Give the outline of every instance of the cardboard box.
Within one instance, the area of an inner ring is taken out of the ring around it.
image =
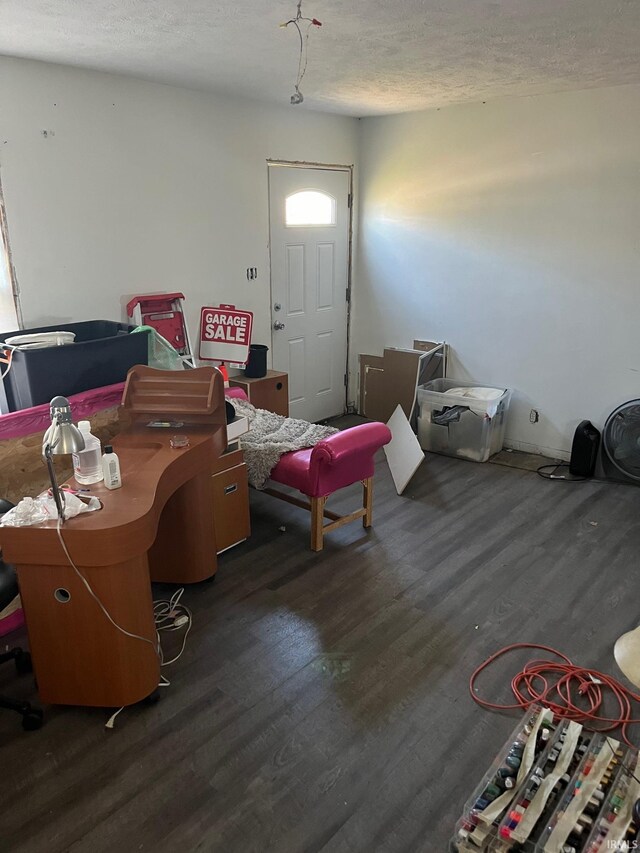
[[[359,358],[360,366],[360,414],[373,420],[387,422],[399,404],[406,416],[413,425],[418,386],[437,378],[443,378],[446,373],[446,342],[414,341],[414,349],[385,348],[382,356],[361,354]]]

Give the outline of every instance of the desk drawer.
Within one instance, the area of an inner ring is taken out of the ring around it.
[[[244,461],[243,453],[241,449],[238,449],[230,451],[226,451],[215,459],[212,473],[215,475],[230,469],[241,465]]]
[[[246,539],[250,534],[250,525],[248,483],[246,464],[242,463],[212,476],[213,499],[214,509],[214,525],[217,554]]]

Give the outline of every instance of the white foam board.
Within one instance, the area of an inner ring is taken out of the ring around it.
[[[384,450],[398,495],[402,493],[425,458],[425,454],[420,445],[401,406],[398,404],[387,424],[392,434],[392,441],[385,446]]]

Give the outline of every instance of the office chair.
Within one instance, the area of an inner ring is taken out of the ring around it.
[[[22,727],[27,731],[39,729],[42,725],[43,719],[43,710],[34,707],[28,702],[15,700],[0,694],[0,708],[14,711],[22,715]],[[4,562],[0,550],[0,612],[12,602],[19,592],[16,574],[14,567]],[[18,674],[23,674],[32,671],[31,657],[29,653],[20,648],[14,648],[8,651],[0,653],[0,664],[13,660]],[[5,513],[14,506],[8,501],[0,499],[0,515]]]

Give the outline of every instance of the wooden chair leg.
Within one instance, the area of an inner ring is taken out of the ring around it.
[[[323,543],[324,509],[327,497],[310,497],[311,509],[311,550],[316,552],[323,550]]]
[[[373,477],[363,480],[363,506],[365,513],[363,516],[363,527],[368,528],[372,526],[373,503]]]

